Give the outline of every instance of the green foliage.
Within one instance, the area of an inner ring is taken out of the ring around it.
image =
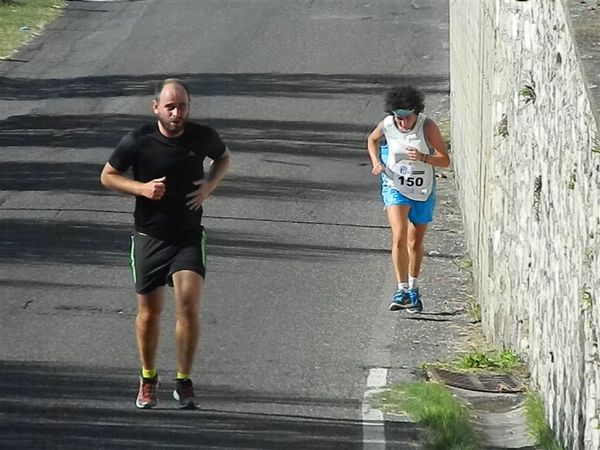
[[[565,450],[560,444],[554,435],[547,422],[545,416],[545,408],[539,394],[532,392],[527,392],[525,400],[525,409],[527,417],[527,424],[529,432],[535,440],[537,444],[536,448],[543,450]]]
[[[383,410],[392,413],[405,413],[428,429],[428,440],[425,446],[425,450],[473,450],[478,449],[476,436],[471,424],[469,411],[456,400],[444,386],[434,383],[417,382],[419,383],[401,383],[379,394],[378,399]]]
[[[585,307],[590,308],[593,306],[593,297],[589,289],[585,287],[582,289],[581,296],[582,302]]]
[[[458,258],[453,260],[453,263],[460,269],[468,269],[472,268],[473,264],[471,260],[467,258],[463,258],[463,259]]]
[[[30,0],[26,1],[4,1],[0,2],[0,58],[5,58],[9,56],[17,49],[21,46],[26,43],[42,30],[45,25],[59,15],[66,2],[65,0]]]
[[[525,104],[535,103],[537,95],[536,92],[536,84],[534,80],[530,80],[529,84],[525,84],[519,93],[523,100]]]
[[[576,171],[574,170],[571,174],[569,179],[567,183],[567,188],[571,190],[573,190],[575,186],[576,180]]]
[[[460,357],[456,364],[458,368],[465,369],[479,369],[483,370],[508,369],[515,369],[520,367],[522,363],[518,355],[511,349],[505,348],[496,354],[488,352],[474,352]]]
[[[499,354],[497,358],[499,366],[499,368],[512,368],[520,365],[522,362],[520,358],[514,350],[508,348],[504,348]]]
[[[495,366],[495,364],[492,360],[486,353],[480,352],[476,352],[460,357],[457,366],[460,368],[467,369],[471,369],[475,368],[480,369],[487,369]]]
[[[481,322],[482,317],[481,316],[481,307],[479,303],[474,299],[469,303],[469,311],[470,315],[475,322]]]
[[[508,119],[507,117],[504,113],[497,127],[497,133],[500,137],[504,137],[504,138],[509,136],[508,125]]]

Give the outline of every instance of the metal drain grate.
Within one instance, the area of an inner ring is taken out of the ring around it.
[[[447,385],[464,389],[476,391],[497,393],[501,392],[506,393],[515,393],[520,392],[524,389],[522,383],[517,377],[510,375],[480,374],[468,373],[461,373],[453,372],[441,369],[431,369],[427,371],[430,378]]]

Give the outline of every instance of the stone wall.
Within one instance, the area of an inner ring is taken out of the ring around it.
[[[496,344],[514,348],[528,360],[533,383],[544,399],[549,423],[567,449],[600,449],[600,361],[598,348],[600,327],[600,144],[596,99],[598,90],[590,64],[578,45],[573,13],[596,14],[589,32],[595,37],[600,51],[600,12],[577,0],[482,0],[476,1],[450,0],[451,109],[453,157],[460,201],[481,309],[484,332]]]

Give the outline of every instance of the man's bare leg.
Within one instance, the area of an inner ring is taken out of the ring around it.
[[[175,289],[175,298],[177,322],[176,321],[177,370],[180,373],[190,374],[192,369],[200,333],[199,312],[200,299],[203,283],[203,279],[197,272],[186,270],[176,272],[173,276],[173,280]]]
[[[136,401],[137,408],[152,408],[156,406],[158,401],[156,394],[158,386],[158,379],[155,364],[158,342],[160,331],[160,319],[164,304],[164,288],[160,287],[148,294],[138,294],[138,311],[136,319],[136,335],[140,360],[142,367],[140,379],[140,384]]]
[[[196,404],[192,381],[190,379],[194,361],[200,333],[200,319],[199,314],[200,298],[204,279],[197,273],[186,269],[173,274],[173,281],[175,289],[175,297],[177,321],[176,326],[177,364],[177,376],[176,385],[173,396],[182,408],[195,408]]]
[[[160,331],[160,318],[165,303],[164,294],[164,288],[160,287],[148,294],[137,294],[138,306],[138,311],[136,319],[136,335],[140,359],[143,369],[150,370],[155,368],[155,362]]]

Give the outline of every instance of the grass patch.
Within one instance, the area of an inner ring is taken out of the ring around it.
[[[459,373],[483,373],[491,375],[512,375],[524,380],[528,378],[528,369],[526,365],[514,350],[507,348],[500,350],[492,348],[481,350],[482,343],[479,349],[468,352],[465,352],[452,361],[439,361],[435,363],[428,363],[423,365],[423,370],[432,369],[442,369]]]
[[[443,386],[436,383],[427,382],[399,383],[378,395],[379,406],[388,413],[407,414],[428,429],[428,438],[425,446],[425,450],[478,450],[476,435],[472,427],[468,410]]]
[[[525,404],[525,409],[527,417],[527,423],[529,432],[534,438],[537,443],[536,449],[545,450],[565,450],[555,437],[545,418],[545,408],[539,394],[530,391],[526,393]]]
[[[503,372],[509,372],[518,369],[522,366],[522,362],[514,350],[505,348],[498,352],[482,352],[480,351],[461,356],[456,363],[456,366],[461,369],[472,369],[490,371],[500,370]]]
[[[66,4],[66,0],[0,0],[0,58],[4,59],[10,56],[20,47],[28,42],[41,32],[45,25],[47,24],[59,15]]]

